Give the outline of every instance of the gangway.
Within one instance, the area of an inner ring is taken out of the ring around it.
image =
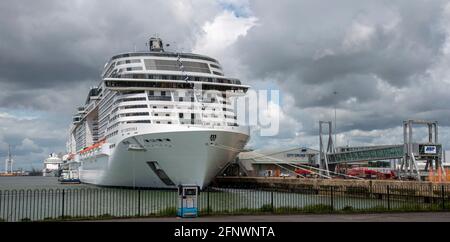
[[[334,153],[330,153],[327,155],[329,164],[348,163],[352,163],[364,161],[385,160],[390,160],[399,159],[403,158],[404,154],[404,145],[400,144],[398,145],[390,145],[376,146],[354,147],[345,147],[343,151]]]
[[[443,150],[442,145],[438,143],[438,128],[437,121],[413,120],[403,121],[404,140],[403,144],[373,146],[355,147],[342,147],[339,151],[331,152],[327,151],[321,161],[332,167],[338,164],[343,164],[363,162],[378,160],[401,160],[399,172],[400,177],[406,179],[414,179],[421,180],[423,176],[428,176],[428,170],[434,167],[437,171],[439,169],[446,175],[442,165],[442,157]],[[428,129],[428,142],[422,143],[413,142],[413,124],[418,124],[427,125]],[[426,161],[424,172],[420,170],[417,163],[418,160]],[[322,153],[322,139],[320,136],[321,148]],[[322,120],[319,124],[322,125]]]

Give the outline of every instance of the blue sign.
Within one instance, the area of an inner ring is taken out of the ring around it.
[[[437,152],[436,146],[424,146],[424,153],[427,154],[436,154]]]

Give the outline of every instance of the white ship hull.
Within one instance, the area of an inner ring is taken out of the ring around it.
[[[235,158],[248,141],[248,128],[213,129],[180,126],[175,131],[173,125],[167,126],[161,125],[150,129],[140,127],[131,133],[125,134],[123,139],[116,144],[115,148],[109,149],[110,143],[106,143],[96,152],[89,156],[81,157],[80,180],[84,183],[106,186],[167,188],[174,188],[180,184],[195,184],[203,188],[208,185],[217,174],[231,161]]]

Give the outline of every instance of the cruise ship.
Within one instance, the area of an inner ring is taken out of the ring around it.
[[[130,187],[172,188],[182,184],[195,184],[202,188],[208,185],[223,168],[236,157],[249,140],[249,127],[237,123],[235,99],[244,96],[249,88],[238,80],[225,75],[219,62],[211,57],[196,54],[165,51],[161,38],[150,38],[148,44],[149,50],[142,52],[132,52],[115,55],[105,64],[100,83],[89,90],[85,104],[76,109],[70,129],[67,145],[69,160],[80,162],[79,175],[81,182],[103,186]]]

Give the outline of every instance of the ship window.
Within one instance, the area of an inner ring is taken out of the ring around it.
[[[129,121],[125,122],[128,124],[135,123],[151,123],[151,121],[149,120],[139,120],[135,121]]]
[[[156,121],[157,124],[160,124],[160,121]]]
[[[137,98],[124,98],[119,100],[119,102],[122,101],[122,102],[135,101],[144,101],[147,99],[144,97],[141,97]]]
[[[195,119],[195,114],[193,113],[191,113],[191,119]]]
[[[210,66],[217,69],[221,69],[218,65],[212,64],[210,64]]]
[[[154,116],[159,116],[158,113],[155,113]]]
[[[169,96],[149,96],[149,98],[148,96],[149,100],[154,101],[171,101],[171,97]]]
[[[147,112],[138,112],[134,113],[126,113],[119,115],[122,117],[137,116],[147,116],[150,114]]]
[[[184,114],[183,113],[179,113],[179,118],[183,118],[184,116]]]
[[[163,70],[176,71],[180,71],[180,67],[178,61],[174,60],[161,60],[149,59],[145,59],[144,62],[145,66],[147,70]],[[210,70],[208,64],[200,62],[183,61],[184,70],[188,72],[193,72],[210,73]]]
[[[165,116],[170,116],[170,114],[166,114]]]
[[[150,91],[149,91],[148,95],[150,96],[154,96],[154,91],[152,90]]]
[[[128,109],[143,108],[147,108],[147,105],[143,104],[145,105],[131,105],[121,107],[124,109]]]
[[[166,96],[166,92],[165,91],[161,91],[161,96]]]
[[[168,124],[172,124],[172,122],[170,121],[168,121]]]
[[[120,93],[122,94],[140,94],[145,92],[143,91],[139,91],[133,90],[135,91],[124,91]]]

